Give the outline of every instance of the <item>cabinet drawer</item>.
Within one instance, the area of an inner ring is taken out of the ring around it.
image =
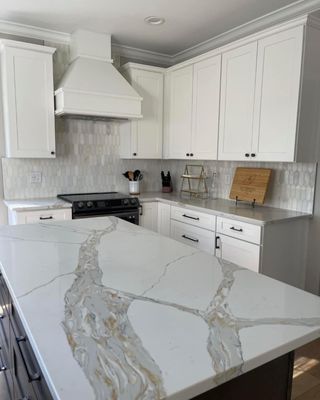
[[[68,220],[72,219],[71,208],[69,209],[58,209],[38,211],[16,212],[16,224],[23,224],[43,222],[47,221],[56,220]]]
[[[20,319],[14,306],[12,304],[11,325],[11,343],[13,350],[13,369],[15,382],[18,389],[18,392],[21,397],[25,396],[29,399],[48,400],[52,400],[52,397],[43,376],[28,339],[26,335]]]
[[[223,235],[217,234],[217,241],[216,256],[240,266],[254,271],[259,273],[260,251],[260,246],[256,244],[249,243],[233,238]]]
[[[221,217],[217,217],[217,233],[221,233],[235,238],[258,244],[260,245],[261,241],[261,227],[259,226],[235,220],[225,218]]]
[[[214,232],[209,231],[201,228],[196,227],[183,223],[171,219],[171,237],[174,239],[203,251],[214,254],[214,246],[215,236]]]
[[[213,231],[215,230],[215,226],[216,218],[214,215],[206,214],[201,212],[190,210],[186,208],[182,208],[173,206],[171,209],[171,219],[172,219],[188,224],[195,226]]]

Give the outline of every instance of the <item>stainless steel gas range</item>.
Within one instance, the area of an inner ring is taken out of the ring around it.
[[[103,193],[93,193],[63,194],[59,194],[57,197],[66,201],[72,204],[72,218],[74,219],[107,216],[113,216],[118,217],[127,221],[139,225],[139,208],[140,206],[138,198],[115,192],[105,192]]]

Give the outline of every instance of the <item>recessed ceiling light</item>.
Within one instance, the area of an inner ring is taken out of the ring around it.
[[[153,16],[149,16],[144,19],[145,22],[151,25],[160,25],[164,23],[165,21],[165,19],[160,17]]]

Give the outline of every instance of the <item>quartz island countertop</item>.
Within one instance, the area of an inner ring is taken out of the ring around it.
[[[32,346],[54,398],[58,400],[131,399],[154,399],[187,400],[243,373],[259,366],[320,336],[320,298],[256,273],[219,260],[214,257],[178,242],[119,219],[106,217],[100,218],[0,227],[0,257],[1,269]]]

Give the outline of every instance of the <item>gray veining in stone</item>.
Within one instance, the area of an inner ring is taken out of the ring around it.
[[[126,314],[133,299],[103,286],[101,281],[102,272],[98,264],[98,252],[97,247],[102,236],[116,229],[117,219],[113,218],[111,226],[101,231],[93,231],[85,242],[81,245],[79,253],[79,263],[75,272],[76,278],[73,284],[65,296],[66,309],[63,325],[74,356],[84,371],[92,386],[97,400],[111,399],[127,400],[131,399],[152,400],[159,399],[165,396],[160,370],[143,346],[139,338],[134,331]]]
[[[141,341],[134,331],[127,314],[130,304],[135,300],[158,303],[185,312],[190,313],[204,320],[208,327],[207,351],[210,355],[214,373],[213,384],[218,385],[241,374],[244,361],[239,331],[244,328],[268,325],[320,326],[320,318],[291,319],[283,318],[240,319],[234,316],[228,302],[228,296],[235,281],[235,273],[245,269],[219,259],[222,275],[222,280],[208,307],[204,310],[193,309],[173,303],[151,298],[145,295],[162,281],[170,267],[183,258],[190,257],[198,252],[183,256],[165,265],[157,281],[140,295],[136,295],[109,288],[102,285],[102,273],[98,261],[98,249],[101,237],[115,230],[117,220],[112,218],[112,224],[106,229],[99,231],[92,231],[80,247],[78,267],[75,271],[76,279],[65,295],[66,310],[63,325],[74,356],[84,371],[94,390],[97,400],[111,399],[126,400],[136,399],[147,400],[159,400],[165,396],[161,370],[145,349]]]

